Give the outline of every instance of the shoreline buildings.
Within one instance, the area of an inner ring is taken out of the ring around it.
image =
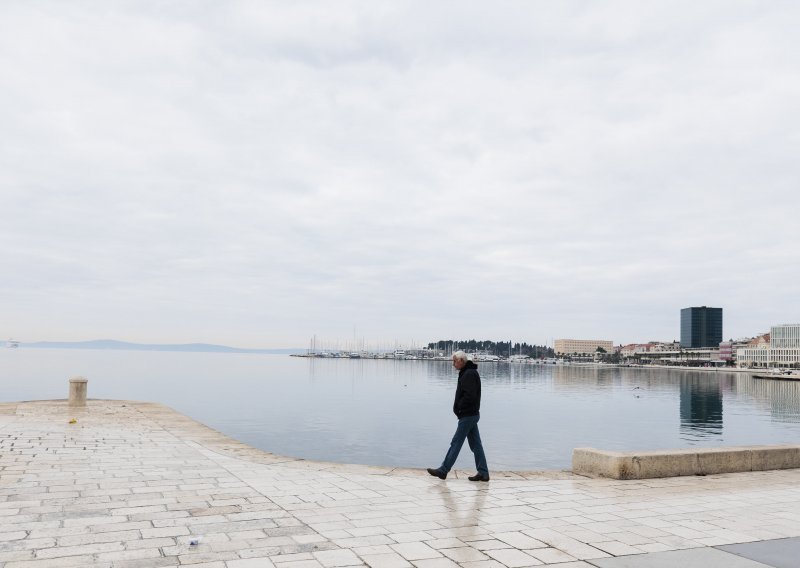
[[[781,324],[783,325],[772,326],[769,334],[757,338],[746,347],[737,350],[737,366],[742,367],[800,367],[800,324]]]

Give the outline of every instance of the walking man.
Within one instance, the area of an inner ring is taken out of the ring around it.
[[[481,393],[481,384],[477,366],[473,361],[467,359],[466,353],[462,351],[457,351],[452,358],[454,368],[459,372],[453,410],[458,418],[458,425],[449,449],[439,469],[427,468],[429,474],[444,480],[456,461],[462,446],[466,437],[474,456],[477,470],[477,474],[468,478],[471,481],[481,481],[488,482],[490,478],[486,459],[480,437],[478,427]]]

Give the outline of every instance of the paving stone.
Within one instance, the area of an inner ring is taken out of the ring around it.
[[[443,558],[417,560],[412,563],[418,568],[457,568],[460,566],[458,564],[447,558],[441,557]]]
[[[39,559],[27,561],[10,561],[5,564],[3,568],[66,568],[98,566],[104,566],[111,568],[111,562],[99,563],[95,564],[93,556],[89,555],[83,555],[79,556],[68,556],[59,558],[43,559]]]
[[[456,538],[444,538],[435,540],[425,541],[426,544],[432,548],[438,550],[449,548],[459,548],[464,546],[465,542],[460,540]]]
[[[459,563],[474,561],[490,560],[487,556],[472,547],[466,546],[467,547],[449,548],[441,549],[440,552],[445,556]]]
[[[507,533],[495,533],[491,535],[494,539],[502,541],[515,548],[522,549],[544,548],[548,545],[544,543],[520,532],[509,532]]]
[[[255,558],[270,557],[275,556],[281,553],[280,547],[259,547],[255,548],[241,549],[238,551],[240,557],[244,559]]]
[[[36,550],[36,559],[48,559],[81,555],[88,555],[101,553],[105,552],[120,551],[124,550],[124,546],[118,542],[110,543],[94,543],[89,545],[73,546],[58,546],[50,548],[40,549]]]
[[[462,568],[505,568],[503,564],[495,560],[487,559],[487,560],[464,562],[460,562],[459,565]]]
[[[482,551],[489,550],[507,548],[509,547],[509,544],[495,539],[487,539],[489,540],[471,541],[469,542],[470,546]]]
[[[442,557],[441,553],[422,542],[408,542],[391,545],[391,549],[398,553],[404,558],[409,561],[418,560],[438,558]]]
[[[543,562],[517,549],[508,548],[506,549],[498,549],[486,551],[486,554],[509,568],[521,568],[531,566],[543,565]]]
[[[118,542],[136,540],[141,540],[141,532],[134,530],[128,531],[110,532],[96,533],[92,533],[70,536],[61,537],[57,539],[58,546],[66,547],[71,546],[87,545],[97,543]]]
[[[188,528],[184,526],[172,527],[148,529],[141,529],[142,538],[148,539],[151,538],[174,537],[191,534]]]
[[[361,557],[365,564],[373,568],[410,568],[412,565],[405,559],[397,553],[390,553],[388,554],[364,555]]]
[[[618,541],[605,541],[607,542],[594,543],[594,547],[600,550],[608,553],[614,556],[633,555],[643,552],[634,547]]]
[[[361,557],[365,555],[390,554],[396,551],[388,545],[377,545],[375,546],[355,547],[351,549],[354,553]]]
[[[540,548],[525,550],[525,553],[541,561],[546,564],[555,564],[564,563],[577,560],[574,557],[556,548],[546,547],[548,548]]]
[[[99,553],[95,554],[96,559],[100,561],[110,560],[115,563],[121,561],[144,559],[152,559],[161,557],[161,551],[156,548],[147,548],[145,549],[127,550],[112,552]]]
[[[254,558],[234,560],[230,560],[226,562],[226,568],[274,568],[274,565],[268,557],[261,557],[259,558]]]
[[[363,563],[356,554],[349,550],[337,549],[338,550],[333,550],[314,552],[313,555],[317,561],[321,563],[326,568],[333,568],[337,567],[361,565]]]

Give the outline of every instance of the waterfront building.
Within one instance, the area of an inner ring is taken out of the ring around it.
[[[800,324],[784,324],[771,327],[770,333],[758,337],[751,341],[747,347],[737,350],[737,365],[741,367],[800,367]]]
[[[650,347],[649,351],[660,352],[675,351],[680,349],[680,341],[674,341],[672,342],[650,342]]]
[[[764,366],[768,366],[770,341],[770,334],[766,333],[752,338],[741,345],[735,351],[737,366],[741,367]]]
[[[738,354],[740,350],[753,347],[753,340],[759,338],[739,338],[741,339],[734,340],[732,346],[733,355],[733,359],[735,362],[738,358]],[[764,334],[764,336],[758,336],[762,337],[766,336],[766,340],[765,343],[768,343],[769,334]]]
[[[619,351],[623,357],[631,357],[637,354],[649,352],[651,349],[651,344],[639,344],[633,343],[621,347]]]
[[[653,350],[645,352],[639,352],[635,355],[642,360],[660,364],[700,366],[719,365],[723,363],[720,359],[720,353],[719,348],[685,349],[677,347],[673,350]]]
[[[719,344],[719,359],[726,362],[734,360],[733,341],[724,341]]]
[[[624,346],[620,346],[619,351],[623,357],[632,357],[636,355],[640,355],[646,353],[678,352],[680,349],[680,343],[676,341],[674,342],[665,342],[652,341],[642,344],[629,344]]]
[[[776,349],[800,349],[800,324],[784,324],[782,325],[771,327],[770,340],[771,348]]]
[[[739,351],[746,348],[750,348],[756,346],[759,340],[764,347],[768,346],[769,340],[769,334],[755,338],[749,338],[724,341],[719,344],[719,356],[720,360],[724,361],[728,364],[733,364],[737,361]],[[763,337],[767,337],[766,341],[764,341]]]
[[[717,308],[703,306],[685,308],[681,310],[681,335],[680,342],[682,348],[701,348],[718,347],[723,339],[723,315],[722,308]]]
[[[561,339],[556,339],[554,343],[554,351],[560,355],[570,355],[574,354],[581,355],[594,355],[599,347],[603,349],[608,353],[612,353],[614,349],[613,341],[599,340],[562,339]]]

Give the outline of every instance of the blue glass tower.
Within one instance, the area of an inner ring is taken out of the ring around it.
[[[718,347],[723,338],[723,317],[722,308],[715,308],[703,306],[685,308],[681,310],[681,332],[680,341],[681,347],[690,348]]]

